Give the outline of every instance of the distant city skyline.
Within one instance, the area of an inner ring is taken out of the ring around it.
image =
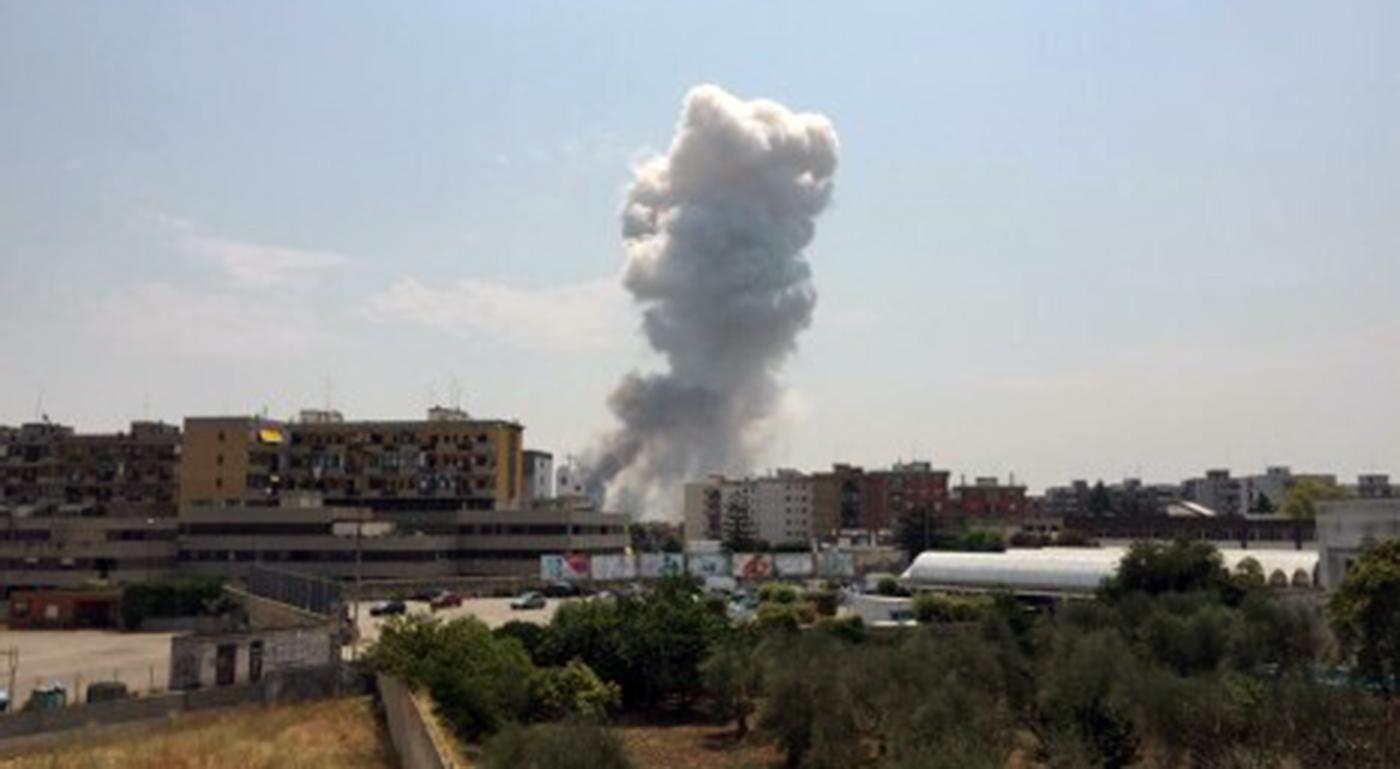
[[[1075,479],[1179,480],[1218,466],[1251,473],[1277,463],[1345,478],[1400,470],[1400,194],[1399,50],[1389,43],[1400,16],[1395,4],[1183,3],[1160,7],[888,4],[859,11],[828,3],[468,7],[436,2],[405,8],[127,3],[111,7],[0,2],[0,324],[0,425],[32,421],[39,412],[84,432],[121,429],[129,420],[261,412],[280,418],[329,403],[352,417],[419,418],[429,405],[459,403],[475,415],[521,420],[527,445],[565,457],[615,425],[604,401],[623,373],[656,367],[619,276],[623,261],[618,207],[633,164],[669,142],[684,93],[701,82],[831,117],[843,145],[833,200],[808,251],[818,300],[788,368],[783,430],[755,470],[923,458],[956,474],[1015,476],[1037,489]]]

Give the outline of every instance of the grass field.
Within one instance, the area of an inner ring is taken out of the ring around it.
[[[151,767],[166,769],[255,769],[306,768],[389,769],[398,765],[389,752],[388,739],[367,698],[349,698],[296,705],[267,707],[251,706],[216,713],[188,715],[158,726],[135,726],[97,736],[76,733],[71,741],[58,750],[21,756],[0,762],[0,769],[131,769]]]

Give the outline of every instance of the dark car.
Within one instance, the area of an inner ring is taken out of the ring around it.
[[[396,615],[402,615],[408,610],[404,601],[396,599],[376,604],[369,609],[370,616],[377,617]]]
[[[416,591],[410,596],[410,600],[422,602],[430,602],[442,592],[435,588],[425,588]]]
[[[545,585],[542,591],[545,596],[550,597],[569,597],[578,596],[583,593],[577,584],[565,581],[556,581]]]

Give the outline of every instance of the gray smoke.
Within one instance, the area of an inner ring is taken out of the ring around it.
[[[797,335],[810,324],[816,296],[803,250],[814,237],[814,219],[830,202],[839,141],[830,122],[821,115],[794,112],[770,100],[743,101],[713,85],[702,85],[689,91],[669,152],[640,164],[626,195],[622,218],[625,258],[624,285],[643,309],[645,334],[651,347],[666,358],[665,372],[626,375],[608,401],[622,425],[584,458],[594,487],[606,487],[609,506],[650,517],[672,516],[681,504],[680,483],[715,472],[738,473],[752,469],[756,452],[764,446],[784,389],[777,375],[796,346]]]

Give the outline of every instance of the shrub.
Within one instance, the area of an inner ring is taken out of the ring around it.
[[[515,726],[505,729],[486,745],[485,764],[488,769],[632,769],[633,765],[628,757],[620,740],[602,725],[584,721],[576,721],[567,723],[537,725],[526,728]]]
[[[838,595],[835,591],[828,588],[808,591],[804,596],[814,607],[818,615],[825,617],[831,617],[836,614],[838,606]]]
[[[802,623],[796,604],[764,603],[759,606],[756,618],[757,625],[764,633],[796,633],[800,630]]]
[[[759,587],[758,594],[760,602],[770,602],[784,604],[792,604],[798,601],[798,592],[793,586],[783,583],[769,582]]]
[[[548,640],[548,632],[546,628],[536,623],[517,620],[512,620],[495,629],[492,634],[499,638],[513,638],[518,642],[536,664],[542,663],[540,657]]]
[[[601,680],[593,670],[579,660],[573,660],[563,667],[536,669],[531,678],[529,688],[529,715],[532,720],[554,720],[571,717],[600,718],[621,703],[621,690],[617,684]]]
[[[860,615],[840,619],[828,618],[819,620],[816,626],[817,630],[827,633],[840,640],[847,643],[861,643],[868,639],[868,631]]]
[[[897,579],[891,576],[887,576],[880,579],[877,583],[876,593],[882,596],[897,596],[904,593]]]
[[[912,610],[916,620],[921,623],[935,623],[977,622],[992,608],[992,600],[983,597],[953,596],[931,592],[921,592],[914,597]]]
[[[128,585],[122,591],[122,620],[126,629],[137,629],[144,619],[216,615],[228,608],[223,598],[222,583],[217,578],[193,577],[183,577],[154,582]]]

